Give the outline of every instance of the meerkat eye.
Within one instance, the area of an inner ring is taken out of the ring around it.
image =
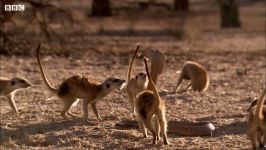
[[[106,88],[109,89],[111,85],[108,83],[107,85],[106,83]]]
[[[15,81],[11,81],[11,84],[12,86],[15,85]]]

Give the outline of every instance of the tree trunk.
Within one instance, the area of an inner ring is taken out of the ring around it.
[[[223,28],[233,28],[231,27],[237,28],[241,27],[241,24],[239,16],[239,10],[237,2],[234,0],[220,0],[220,6],[221,22],[220,26]]]
[[[92,9],[91,16],[102,17],[106,16],[110,16],[112,15],[111,10],[110,4],[109,0],[93,0],[92,5]]]
[[[189,9],[189,0],[175,0],[174,3],[174,10],[177,11],[188,11]]]

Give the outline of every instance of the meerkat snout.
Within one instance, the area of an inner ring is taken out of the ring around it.
[[[31,86],[31,83],[30,83],[25,79],[17,77],[10,79],[2,77],[0,77],[0,96],[3,96],[8,98],[9,105],[10,105],[14,112],[18,113],[18,109],[16,105],[14,100],[14,96],[17,90],[23,89],[27,88]]]
[[[126,80],[112,77],[110,78],[108,78],[108,79],[104,81],[104,85],[106,86],[103,86],[107,89],[113,90],[112,89],[120,88],[122,85]]]

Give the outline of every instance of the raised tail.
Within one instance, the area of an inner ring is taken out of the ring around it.
[[[134,60],[139,49],[140,45],[138,45],[136,50],[135,51],[135,52],[130,64],[127,75],[127,81],[129,81],[131,77],[132,67]]]
[[[46,77],[43,70],[40,60],[39,56],[39,52],[41,44],[39,42],[39,44],[36,50],[37,58],[41,73],[42,77],[43,80],[46,86],[51,92],[56,93],[57,93],[58,90],[52,86],[51,86]]]
[[[148,58],[144,57],[144,61],[145,65],[146,73],[148,77],[150,84],[151,82],[150,90],[153,91],[154,95],[155,101],[154,105],[158,106],[158,108],[161,102],[160,101],[160,97],[158,92],[152,79],[150,75],[149,69],[148,68],[147,59]]]
[[[262,113],[263,111],[263,107],[265,99],[266,91],[266,87],[265,87],[258,101],[257,106],[255,111],[255,115],[258,119],[259,118],[264,115]]]

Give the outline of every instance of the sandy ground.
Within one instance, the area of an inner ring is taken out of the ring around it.
[[[208,11],[213,12],[199,15],[192,15],[193,20],[188,18],[185,29],[188,37],[181,40],[173,30],[178,16],[164,10],[162,14],[150,16],[147,12],[138,12],[136,17],[127,18],[123,14],[106,19],[91,18],[83,22],[82,27],[87,27],[85,32],[81,32],[79,26],[73,27],[73,32],[65,33],[64,40],[59,51],[57,41],[43,42],[42,51],[42,62],[48,78],[53,85],[58,85],[64,79],[73,74],[82,74],[98,82],[102,81],[110,76],[126,78],[127,66],[137,43],[141,43],[144,48],[152,47],[158,49],[166,55],[166,65],[157,85],[160,91],[167,90],[171,92],[179,75],[177,72],[185,61],[190,60],[197,61],[208,69],[211,79],[209,89],[204,93],[197,93],[190,91],[174,94],[169,93],[163,97],[167,106],[167,120],[209,121],[215,125],[216,129],[212,136],[200,137],[191,137],[169,134],[170,145],[164,146],[161,140],[158,145],[151,145],[152,139],[151,135],[146,139],[142,138],[142,134],[136,129],[125,130],[116,128],[114,124],[123,119],[133,119],[125,92],[116,91],[99,101],[97,105],[103,121],[99,122],[89,109],[90,122],[86,122],[81,118],[75,118],[65,122],[60,115],[61,105],[60,100],[46,100],[54,96],[45,87],[42,81],[34,54],[34,50],[41,38],[33,34],[30,42],[24,42],[24,46],[21,50],[29,55],[0,56],[0,64],[1,76],[21,76],[26,78],[34,84],[30,89],[17,92],[15,100],[21,114],[17,115],[13,114],[6,100],[1,99],[1,149],[38,149],[42,148],[49,149],[61,148],[68,149],[181,149],[250,149],[250,144],[246,136],[247,122],[246,111],[251,101],[259,96],[265,82],[265,9],[262,2],[248,6],[241,6],[241,17],[243,25],[243,29],[229,29],[223,30],[219,29],[219,14],[214,5]],[[137,59],[134,67],[133,74],[145,70],[141,59]],[[80,102],[77,107],[71,109],[76,113],[82,115]],[[194,13],[199,11],[201,7],[195,4]],[[16,35],[15,39],[23,39],[23,35]],[[184,82],[181,89],[185,87],[188,82]],[[29,29],[25,34],[32,34]],[[150,10],[156,14],[157,9]],[[143,17],[141,13],[146,14],[147,18]],[[60,34],[69,30],[59,31]]]

